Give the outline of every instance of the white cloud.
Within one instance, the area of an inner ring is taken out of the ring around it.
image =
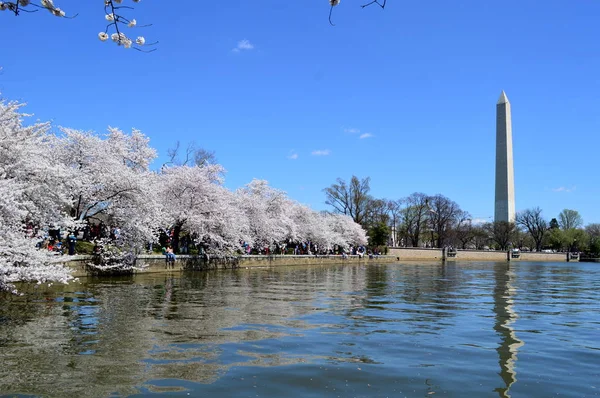
[[[351,134],[358,135],[359,140],[360,139],[364,139],[373,137],[375,136],[371,133],[362,133],[361,135],[361,130],[357,128],[344,128],[344,132],[348,134]]]
[[[298,155],[297,153],[293,153],[289,155],[288,158],[289,159],[294,160],[298,159]]]
[[[576,187],[574,186],[570,187],[561,187],[552,189],[552,191],[557,192],[570,192],[575,191]]]
[[[479,225],[490,222],[492,217],[487,217],[489,218],[473,218],[471,221],[473,225]]]
[[[235,52],[246,51],[254,49],[254,45],[248,40],[246,39],[242,39],[244,40],[239,41],[237,45],[232,51]]]
[[[331,151],[328,149],[324,149],[326,150],[315,150],[311,152],[312,155],[317,156],[325,156],[330,155]]]

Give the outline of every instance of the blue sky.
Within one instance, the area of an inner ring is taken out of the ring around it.
[[[142,1],[127,15],[154,26],[132,32],[160,42],[155,53],[145,54],[98,41],[97,35],[105,26],[101,0],[54,0],[57,6],[79,17],[67,21],[42,11],[17,17],[6,12],[0,13],[2,44],[0,48],[0,94],[5,98],[28,102],[26,110],[39,119],[74,128],[104,132],[109,124],[123,129],[138,128],[148,135],[164,161],[167,148],[192,141],[215,152],[219,161],[227,169],[226,186],[234,189],[256,178],[265,179],[295,199],[316,209],[325,209],[323,189],[339,178],[371,176],[371,193],[379,198],[398,199],[415,192],[441,193],[458,203],[475,218],[490,219],[494,206],[495,104],[503,89],[512,103],[517,211],[540,205],[547,218],[555,217],[564,207],[580,211],[585,223],[600,222],[599,185],[597,158],[600,145],[600,3],[591,1],[518,1],[488,2],[479,0],[424,2],[389,0],[385,11],[377,7],[360,8],[359,0],[343,0],[333,13],[334,28],[328,24],[328,1],[187,1],[165,7],[166,2]]]

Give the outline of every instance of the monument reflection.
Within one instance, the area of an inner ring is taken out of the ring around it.
[[[514,285],[516,276],[510,264],[499,264],[494,270],[496,284],[494,290],[494,308],[495,318],[494,329],[500,337],[500,344],[496,350],[499,358],[500,371],[500,375],[505,385],[496,389],[500,397],[511,397],[510,392],[510,388],[517,380],[516,364],[518,351],[525,343],[518,338],[512,326],[519,316],[514,309],[514,299],[516,291]]]

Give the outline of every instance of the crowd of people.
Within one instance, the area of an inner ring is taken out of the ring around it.
[[[38,237],[37,249],[47,250],[56,254],[65,254],[74,255],[77,240],[94,243],[94,248],[92,252],[98,252],[99,247],[98,241],[114,241],[120,238],[120,228],[101,223],[84,227],[76,231],[69,231],[65,234],[60,228],[51,226],[42,233],[35,231],[28,227],[28,235]],[[239,254],[248,255],[341,255],[345,257],[352,255],[362,257],[366,255],[372,257],[380,254],[376,250],[372,251],[362,245],[352,246],[345,249],[337,245],[330,247],[321,247],[316,243],[309,241],[297,242],[289,241],[281,243],[275,242],[271,245],[258,246],[247,242],[240,241]],[[172,229],[159,229],[159,246],[168,263],[176,261],[176,254],[204,254],[203,245],[194,243],[193,238],[186,234],[178,238],[178,244],[174,244],[174,233]],[[149,242],[147,248],[149,252],[153,252],[155,242]]]
[[[97,252],[99,248],[98,242],[102,240],[107,240],[114,241],[120,238],[120,230],[118,227],[108,226],[101,222],[95,225],[87,226],[77,230],[62,231],[61,228],[52,225],[44,230],[39,230],[30,224],[26,228],[28,237],[37,237],[36,247],[40,250],[46,250],[55,254],[60,255],[67,254],[72,255],[76,255],[76,244],[78,240],[94,243],[94,247],[93,252]]]

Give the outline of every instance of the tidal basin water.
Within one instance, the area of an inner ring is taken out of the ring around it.
[[[0,395],[16,396],[96,397],[115,396],[300,397],[587,397],[600,396],[600,263],[522,263],[378,264],[251,269],[110,279],[85,279],[79,284],[28,289],[24,297],[0,295]]]

